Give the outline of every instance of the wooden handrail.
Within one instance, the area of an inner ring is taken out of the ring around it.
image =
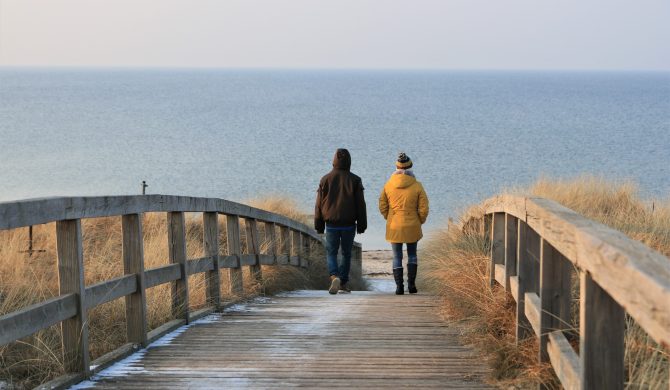
[[[496,282],[503,286],[517,302],[517,339],[521,340],[534,333],[540,340],[539,360],[549,362],[566,389],[622,389],[624,380],[624,347],[625,313],[629,314],[652,338],[666,348],[670,348],[670,259],[620,232],[588,219],[553,201],[544,198],[503,195],[484,201],[485,227],[490,234],[491,252],[490,279],[492,285]],[[571,281],[573,270],[578,273],[580,282],[580,354],[576,353],[569,343],[565,333],[570,323]]]
[[[205,273],[207,302],[210,306],[209,312],[221,308],[219,280],[222,270],[229,272],[231,293],[243,292],[241,266],[248,266],[255,277],[261,279],[261,265],[289,264],[307,268],[312,245],[323,248],[326,242],[310,227],[281,215],[222,199],[159,195],[137,196],[65,197],[24,200],[0,203],[0,231],[56,221],[60,295],[47,301],[0,316],[0,346],[30,335],[55,324],[61,323],[63,335],[63,347],[65,370],[69,375],[67,383],[73,383],[92,374],[89,356],[87,312],[93,307],[125,296],[128,342],[143,346],[159,335],[155,331],[147,332],[146,289],[166,283],[172,283],[172,311],[177,320],[169,326],[160,327],[162,333],[168,332],[175,326],[183,324],[208,311],[199,309],[198,314],[189,311],[188,275]],[[122,217],[124,276],[85,287],[82,242],[81,218]],[[167,212],[168,218],[169,264],[146,270],[144,264],[141,215],[148,212]],[[186,257],[184,212],[198,212],[203,214],[203,242],[205,257],[191,260]],[[226,215],[227,255],[219,255],[218,240],[218,214]],[[362,248],[361,243],[354,243],[354,272],[360,271]],[[261,254],[258,222],[264,223],[265,241],[273,243]],[[240,218],[244,219],[248,246],[243,253],[240,243]],[[120,352],[109,356],[123,357]],[[95,367],[108,362],[95,362]],[[123,351],[131,351],[124,345]],[[276,235],[277,226],[281,233]]]

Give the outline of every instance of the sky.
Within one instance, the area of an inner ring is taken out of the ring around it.
[[[330,0],[0,0],[0,66],[68,66],[282,68],[431,69],[465,69],[670,70],[670,0]]]

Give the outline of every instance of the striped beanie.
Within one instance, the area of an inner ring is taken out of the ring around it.
[[[411,159],[403,152],[401,152],[398,157],[397,161],[396,162],[396,168],[399,169],[403,169],[403,170],[412,168],[413,165]]]

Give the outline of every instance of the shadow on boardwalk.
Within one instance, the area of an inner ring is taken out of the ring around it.
[[[441,321],[437,313],[438,307],[433,296],[420,294],[396,296],[387,291],[392,288],[391,281],[380,280],[372,284],[379,291],[359,292],[330,296],[326,291],[301,291],[268,298],[261,298],[249,304],[234,306],[222,314],[213,314],[163,337],[147,348],[104,370],[88,381],[79,384],[74,388],[231,388],[312,387],[465,388],[470,389],[489,388],[482,379],[487,375],[487,367],[473,351],[458,342],[458,330]]]

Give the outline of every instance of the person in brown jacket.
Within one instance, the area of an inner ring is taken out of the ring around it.
[[[349,274],[354,237],[356,233],[363,234],[367,227],[366,206],[364,196],[364,188],[360,177],[350,172],[351,162],[351,157],[348,149],[337,149],[333,161],[333,170],[321,178],[318,189],[315,207],[314,227],[319,234],[326,233],[326,243],[327,261],[331,282],[329,294],[337,294],[338,291],[347,292],[351,291],[347,285]],[[338,265],[337,257],[340,246],[342,250],[342,264]]]

